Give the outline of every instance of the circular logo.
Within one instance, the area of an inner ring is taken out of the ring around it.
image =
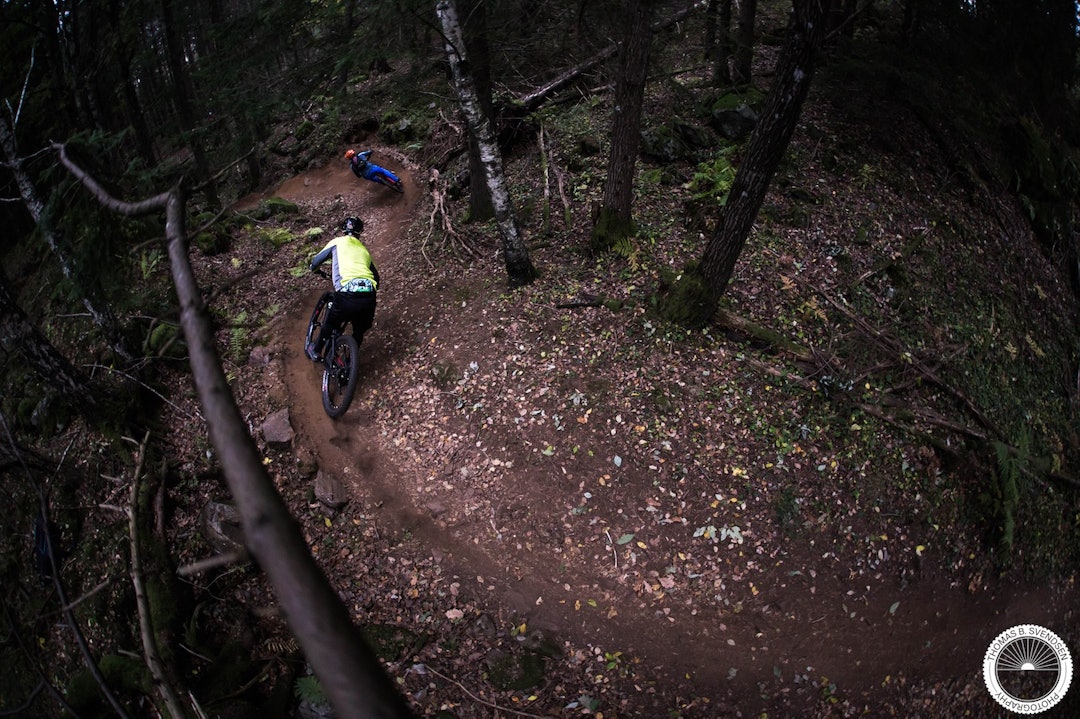
[[[1005,709],[1019,714],[1033,714],[1045,711],[1057,704],[1067,693],[1072,677],[1072,660],[1068,647],[1056,634],[1038,625],[1018,625],[1001,632],[993,641],[985,654],[983,672],[986,685],[993,698]]]

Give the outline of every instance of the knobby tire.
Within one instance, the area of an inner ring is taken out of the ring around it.
[[[324,410],[333,419],[339,418],[346,412],[353,398],[358,382],[358,345],[353,335],[338,335],[334,342],[332,352],[324,368],[322,384],[322,394]]]

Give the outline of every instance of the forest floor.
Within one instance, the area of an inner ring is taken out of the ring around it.
[[[666,326],[647,312],[646,289],[659,282],[658,262],[675,266],[685,228],[653,227],[664,238],[637,257],[594,259],[581,249],[588,204],[574,202],[572,220],[533,250],[541,278],[529,287],[509,292],[489,226],[456,228],[482,251],[468,262],[455,258],[434,231],[425,171],[392,150],[376,148],[376,160],[404,176],[405,196],[356,179],[334,159],[267,192],[297,203],[299,214],[274,216],[267,225],[334,232],[345,214],[359,214],[382,278],[376,324],[363,340],[360,390],[345,417],[333,422],[322,412],[318,370],[301,352],[308,315],[325,282],[301,270],[324,240],[273,247],[252,227],[223,255],[195,259],[204,289],[221,287],[216,312],[268,319],[237,353],[229,330],[221,332],[237,399],[265,453],[267,468],[301,523],[312,550],[419,715],[464,717],[999,716],[982,678],[984,652],[998,633],[1016,624],[1044,624],[1075,644],[1080,628],[1074,573],[1034,579],[1020,571],[1001,571],[970,522],[972,480],[963,467],[945,467],[934,451],[873,417],[830,403],[826,392],[795,384],[762,368],[793,369],[781,356],[717,326],[694,334]],[[775,256],[755,249],[734,278],[729,309],[794,332],[837,316],[811,288],[839,288],[923,226],[929,210],[859,200],[881,231],[851,268],[840,268],[816,237],[851,235],[850,219],[829,227],[847,211],[811,208],[812,220]],[[262,661],[285,664],[298,658],[261,575],[249,569],[201,576],[193,588],[210,605],[205,628],[234,634],[237,605],[252,624],[248,649]],[[170,494],[177,507],[171,538],[183,563],[206,557],[197,517],[207,499],[228,500],[223,483],[207,480]],[[211,478],[193,397],[188,392],[169,423],[183,474]],[[296,436],[289,447],[269,446],[260,433],[263,420],[285,407]],[[312,483],[320,471],[346,485],[349,502],[336,511],[315,500]],[[618,299],[622,308],[556,306],[594,296]],[[1037,282],[1051,288],[1053,274],[1039,265]]]

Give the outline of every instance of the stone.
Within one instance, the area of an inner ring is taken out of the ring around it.
[[[244,535],[240,516],[238,511],[232,504],[210,500],[204,507],[200,515],[200,523],[203,535],[206,540],[218,554],[231,554],[245,551]]]
[[[263,437],[269,447],[277,449],[287,449],[291,447],[294,436],[294,431],[289,420],[289,409],[285,408],[268,416],[262,426]]]
[[[265,366],[270,363],[272,356],[272,350],[268,347],[263,346],[254,348],[249,355],[248,362],[248,366]]]
[[[316,475],[314,483],[314,495],[325,506],[336,511],[347,504],[348,498],[343,484],[336,476],[324,471],[319,470]]]
[[[710,124],[718,133],[729,140],[740,141],[749,135],[758,121],[757,113],[747,105],[743,104],[732,110],[713,110]]]

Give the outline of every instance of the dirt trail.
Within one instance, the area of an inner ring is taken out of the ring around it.
[[[763,588],[775,599],[744,611],[670,603],[663,612],[648,604],[628,585],[619,585],[564,565],[559,556],[486,541],[491,535],[488,517],[471,516],[464,506],[450,513],[465,519],[447,526],[425,508],[430,498],[411,493],[425,479],[401,476],[385,455],[372,414],[357,401],[341,420],[333,421],[322,412],[318,368],[304,357],[301,346],[309,310],[319,295],[313,291],[286,321],[284,361],[293,424],[303,444],[315,452],[320,466],[337,468],[366,507],[377,507],[381,522],[407,529],[445,557],[448,566],[464,577],[486,576],[499,588],[494,597],[530,623],[580,645],[613,646],[641,658],[657,677],[668,677],[744,709],[767,706],[761,695],[786,691],[793,677],[828,678],[855,695],[870,694],[898,675],[943,682],[981,681],[982,657],[990,641],[1003,629],[1021,623],[1060,624],[1072,610],[1061,597],[1042,587],[1004,586],[972,594],[929,569],[914,572],[905,587],[891,576],[853,579],[843,567],[826,568],[804,547],[784,548],[796,558],[774,574],[775,586]],[[341,215],[358,214],[367,224],[362,239],[369,246],[383,277],[376,323],[362,345],[360,397],[399,361],[383,327],[405,324],[405,306],[434,317],[443,311],[426,298],[409,295],[413,284],[399,273],[397,259],[406,252],[405,231],[416,213],[422,193],[408,169],[384,154],[376,159],[403,177],[407,188],[404,197],[354,177],[342,161],[284,182],[273,194],[296,201],[328,198],[340,204]],[[550,478],[525,470],[517,477],[522,497],[545,498],[551,494]],[[530,522],[560,524],[561,502],[548,501],[529,515]],[[579,611],[574,601],[585,596],[602,597],[607,616]],[[791,566],[819,566],[816,579],[785,571]]]

